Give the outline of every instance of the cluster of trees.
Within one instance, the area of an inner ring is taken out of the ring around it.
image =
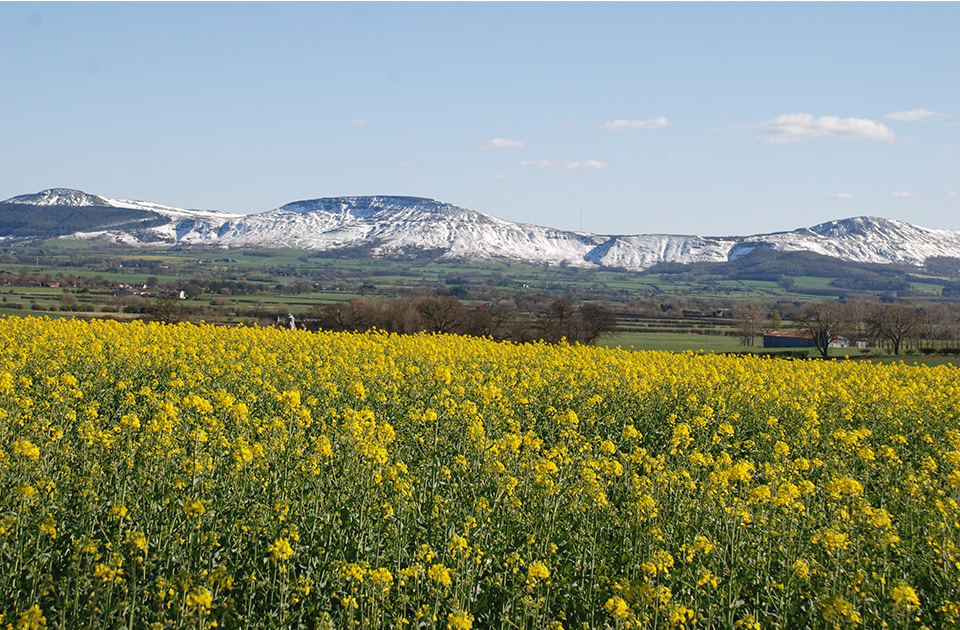
[[[910,304],[901,302],[861,301],[825,301],[807,303],[795,312],[794,319],[802,330],[812,336],[817,350],[824,358],[828,356],[830,344],[842,337],[852,342],[861,341],[879,347],[888,347],[895,356],[904,349],[925,343],[931,346],[960,346],[960,305],[943,303]],[[776,311],[769,315],[756,303],[746,303],[735,309],[742,342],[746,344],[765,332],[780,329],[782,323]]]
[[[613,331],[616,321],[612,312],[601,304],[589,303],[577,306],[565,299],[554,300],[543,310],[522,310],[507,301],[494,306],[487,304],[467,306],[451,296],[423,296],[391,299],[357,298],[344,303],[323,304],[312,307],[303,320],[306,328],[339,331],[365,331],[375,329],[404,334],[424,332],[471,335],[518,342],[541,340],[558,342],[564,339],[572,343],[593,344],[603,332]]]
[[[910,344],[916,345],[923,341],[944,344],[957,342],[960,312],[946,304],[914,305],[899,302],[893,303],[852,301],[845,303],[825,301],[806,305],[801,312],[801,324],[813,337],[817,349],[823,357],[827,357],[830,343],[837,337],[867,341],[879,346],[888,345],[893,355],[899,355],[902,348]]]

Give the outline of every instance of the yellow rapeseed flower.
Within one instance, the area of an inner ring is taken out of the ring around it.
[[[450,570],[442,564],[435,564],[430,567],[427,573],[428,578],[445,587],[449,587],[452,582]]]
[[[535,561],[528,566],[528,577],[531,579],[546,579],[550,577],[550,572],[547,566],[541,562]]]
[[[287,561],[294,553],[294,551],[290,545],[288,540],[284,538],[279,538],[269,546],[268,551],[270,552],[274,559],[281,561]]]
[[[19,455],[34,460],[38,459],[40,452],[38,447],[25,438],[19,438],[12,443],[12,450],[15,455]]]
[[[625,620],[628,618],[630,610],[629,606],[624,599],[618,596],[615,596],[608,599],[603,608],[613,617],[620,620]]]
[[[463,611],[456,611],[456,612],[448,614],[448,621],[447,626],[448,630],[471,630],[473,626],[474,617],[468,613]]]
[[[206,508],[201,500],[196,498],[192,498],[184,501],[184,512],[189,515],[198,517],[202,515],[206,512]]]
[[[892,598],[898,607],[901,607],[911,611],[917,610],[920,605],[920,600],[915,590],[910,586],[904,582],[900,581],[896,585],[891,592]]]
[[[188,607],[193,607],[198,606],[207,609],[211,608],[213,600],[212,595],[206,588],[200,586],[192,590],[187,594],[186,603]]]

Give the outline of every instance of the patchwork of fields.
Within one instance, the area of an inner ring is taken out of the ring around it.
[[[140,627],[163,628],[427,627],[434,628],[731,628],[944,627],[960,622],[960,370],[844,362],[792,361],[559,346],[501,344],[465,337],[336,334],[249,328],[14,318],[0,320],[0,622],[16,628]]]

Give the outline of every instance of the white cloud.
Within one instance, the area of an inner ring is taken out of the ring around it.
[[[914,198],[919,197],[926,196],[925,193],[911,192],[895,192],[890,195],[894,197],[905,198]]]
[[[597,128],[599,130],[622,131],[628,131],[644,129],[653,129],[665,127],[671,125],[666,116],[661,116],[654,119],[645,121],[639,120],[615,120],[604,124]]]
[[[835,137],[853,140],[867,139],[878,140],[893,140],[895,136],[892,130],[880,122],[862,118],[841,118],[834,116],[826,116],[818,118],[806,113],[797,113],[793,114],[784,114],[762,124],[763,132],[759,138],[769,143],[790,143],[818,137]]]
[[[494,176],[494,179],[501,180],[506,180],[510,179],[510,176],[506,174],[501,173]]]
[[[844,200],[855,199],[854,195],[844,192],[838,192],[840,193],[835,193],[829,196],[832,199]]]
[[[394,165],[400,167],[405,168],[414,168],[417,166],[416,163],[408,161],[402,161],[397,163]]]
[[[362,118],[358,118],[353,120],[351,124],[356,127],[363,126],[367,124],[367,120],[366,120]]]
[[[480,146],[482,150],[500,150],[510,148],[524,148],[524,143],[520,141],[503,138],[494,138]]]
[[[909,122],[923,120],[931,118],[939,118],[947,116],[947,115],[921,108],[913,110],[898,112],[885,115],[888,119],[900,122]]]
[[[670,153],[668,153],[666,157],[671,159],[677,157],[677,154],[672,152]]]
[[[960,192],[952,189],[947,191],[948,196],[960,196]]]
[[[582,162],[560,161],[541,160],[531,161],[522,161],[521,165],[527,167],[532,167],[538,170],[601,170],[606,168],[609,164],[593,159]]]

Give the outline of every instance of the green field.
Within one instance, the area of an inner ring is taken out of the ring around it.
[[[110,282],[147,282],[150,278],[165,283],[183,283],[215,277],[241,279],[269,289],[299,281],[342,285],[342,292],[355,294],[364,283],[379,295],[393,295],[411,289],[444,290],[459,287],[474,293],[495,291],[504,295],[522,295],[534,291],[551,295],[626,303],[637,298],[656,299],[678,298],[724,302],[748,300],[805,302],[842,293],[851,297],[876,297],[886,292],[880,290],[836,288],[835,281],[845,273],[835,264],[815,272],[812,263],[785,268],[784,272],[766,271],[769,278],[738,274],[716,264],[700,267],[693,265],[683,273],[662,273],[655,269],[639,272],[606,268],[463,261],[437,262],[412,260],[352,259],[335,254],[291,249],[258,249],[226,250],[202,247],[148,248],[136,249],[85,242],[54,239],[38,244],[15,244],[0,248],[0,271],[54,278],[70,275],[86,278],[97,277]],[[900,271],[904,295],[932,298],[941,296],[945,279],[919,273],[906,275]]]
[[[601,347],[613,348],[617,347],[628,350],[660,350],[681,352],[689,350],[711,352],[733,352],[748,349],[740,344],[735,336],[671,333],[654,333],[626,332],[606,334],[601,337],[597,345]]]

